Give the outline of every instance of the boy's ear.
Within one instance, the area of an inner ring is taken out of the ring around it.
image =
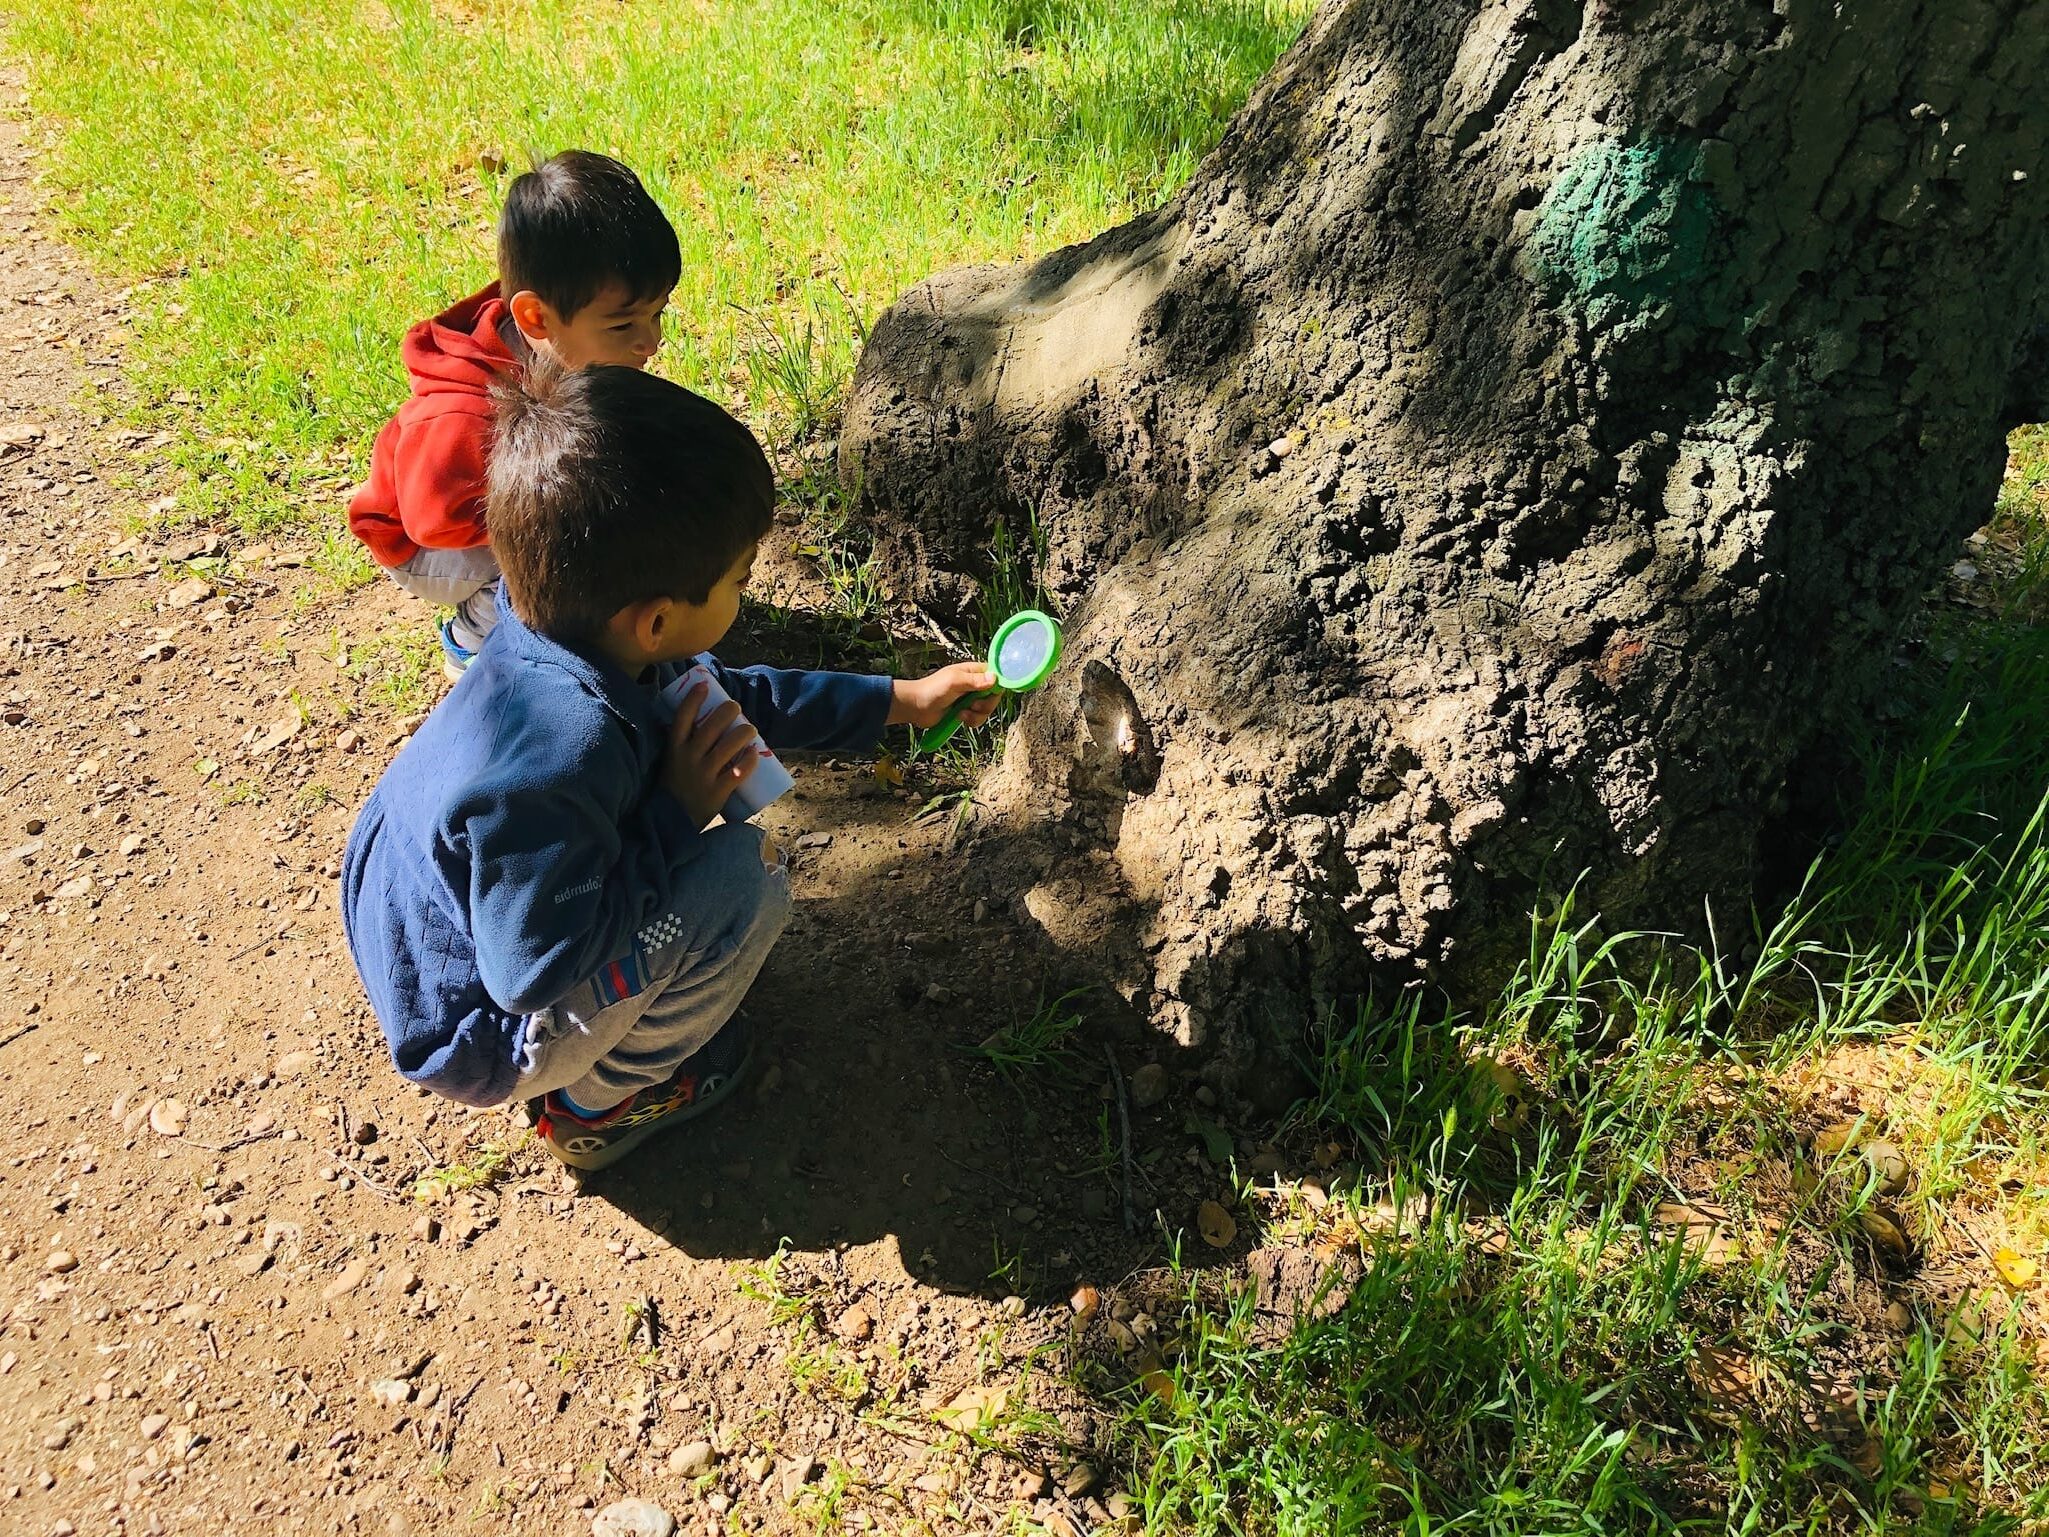
[[[653,655],[661,651],[674,626],[671,600],[657,597],[642,600],[624,607],[614,616],[613,627],[641,653]]]
[[[552,312],[539,295],[530,290],[521,290],[513,295],[508,302],[508,308],[522,333],[532,340],[548,340],[551,328]]]

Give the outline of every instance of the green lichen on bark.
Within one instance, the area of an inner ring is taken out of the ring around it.
[[[1705,182],[1707,146],[1667,137],[1652,137],[1633,142],[1604,138],[1585,147],[1574,158],[1540,204],[1528,249],[1531,270],[1554,297],[1576,304],[1596,328],[1627,324],[1669,307],[1672,317],[1697,324],[1718,319],[1722,313],[1726,246],[1723,218]]]

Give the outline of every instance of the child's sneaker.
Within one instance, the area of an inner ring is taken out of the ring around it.
[[[452,683],[458,681],[474,660],[476,653],[462,646],[453,639],[450,621],[444,621],[440,624],[438,632],[441,648],[444,654],[443,674]]]
[[[727,1098],[744,1076],[751,1061],[751,1032],[743,1019],[736,1017],[679,1067],[666,1083],[639,1091],[600,1117],[587,1118],[566,1107],[555,1091],[529,1103],[537,1135],[550,1152],[567,1165],[584,1170],[604,1169],[651,1137],[706,1112]]]

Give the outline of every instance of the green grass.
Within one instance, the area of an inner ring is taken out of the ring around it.
[[[1077,989],[1051,999],[1040,997],[1029,1014],[1013,1020],[984,1039],[973,1050],[1006,1081],[1019,1088],[1031,1078],[1071,1076],[1077,1033],[1083,1029],[1085,1018],[1075,1001],[1087,995],[1087,989]]]
[[[677,225],[684,260],[662,370],[740,409],[778,439],[822,430],[853,364],[861,328],[907,285],[951,264],[1016,257],[1088,237],[1177,186],[1308,12],[1306,0],[896,0],[512,4],[510,0],[312,0],[288,6],[269,0],[15,0],[10,45],[28,64],[31,111],[56,133],[44,163],[68,234],[138,293],[129,350],[150,421],[179,424],[180,517],[262,530],[297,519],[336,520],[378,424],[404,396],[399,333],[489,279],[492,223],[506,182],[535,155],[578,144],[618,155],[636,168]]]
[[[1283,1187],[1265,1195],[1266,1241],[1356,1257],[1361,1274],[1340,1312],[1282,1336],[1216,1282],[1186,1279],[1171,1401],[1130,1388],[1122,1421],[1128,1473],[1154,1531],[1256,1533],[1668,1531],[1996,1533],[2049,1520],[2049,1381],[2039,1282],[2018,1290],[2002,1281],[1995,1255],[2042,1261],[2049,1236],[2049,835],[2048,635],[2031,625],[2044,558],[2042,435],[2025,436],[1992,539],[1995,593],[1974,613],[1950,609],[1928,626],[1897,729],[1867,745],[1867,790],[1797,900],[1704,950],[1614,933],[1569,907],[1535,928],[1525,971],[1482,1018],[1441,1018],[1412,995],[1328,1024],[1314,1043],[1295,1140],[1343,1147],[1354,1189],[1318,1211]],[[1910,1179],[1888,1197],[1871,1162],[1807,1139],[1851,1116],[1898,1148]],[[1704,1213],[1728,1244],[1714,1262],[1672,1211]],[[1913,1239],[1910,1258],[1873,1239],[1890,1221]],[[1843,1081],[1861,1084],[1854,1107],[1826,1096]],[[1889,1301],[1907,1307],[1904,1329],[1882,1320]],[[1504,1113],[1504,1084],[1529,1108]]]

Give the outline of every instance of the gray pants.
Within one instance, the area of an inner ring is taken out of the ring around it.
[[[476,652],[497,623],[500,568],[488,544],[464,549],[420,549],[400,567],[387,568],[390,578],[406,592],[432,603],[452,606],[455,612],[450,624],[450,638],[466,651]]]
[[[743,1001],[791,911],[786,864],[763,864],[763,833],[751,824],[722,825],[705,834],[705,849],[687,868],[673,911],[642,930],[632,950],[527,1020],[517,1096],[528,1099],[553,1090],[565,1091],[576,1105],[593,1110],[609,1109],[639,1089],[660,1084],[725,1025]]]

